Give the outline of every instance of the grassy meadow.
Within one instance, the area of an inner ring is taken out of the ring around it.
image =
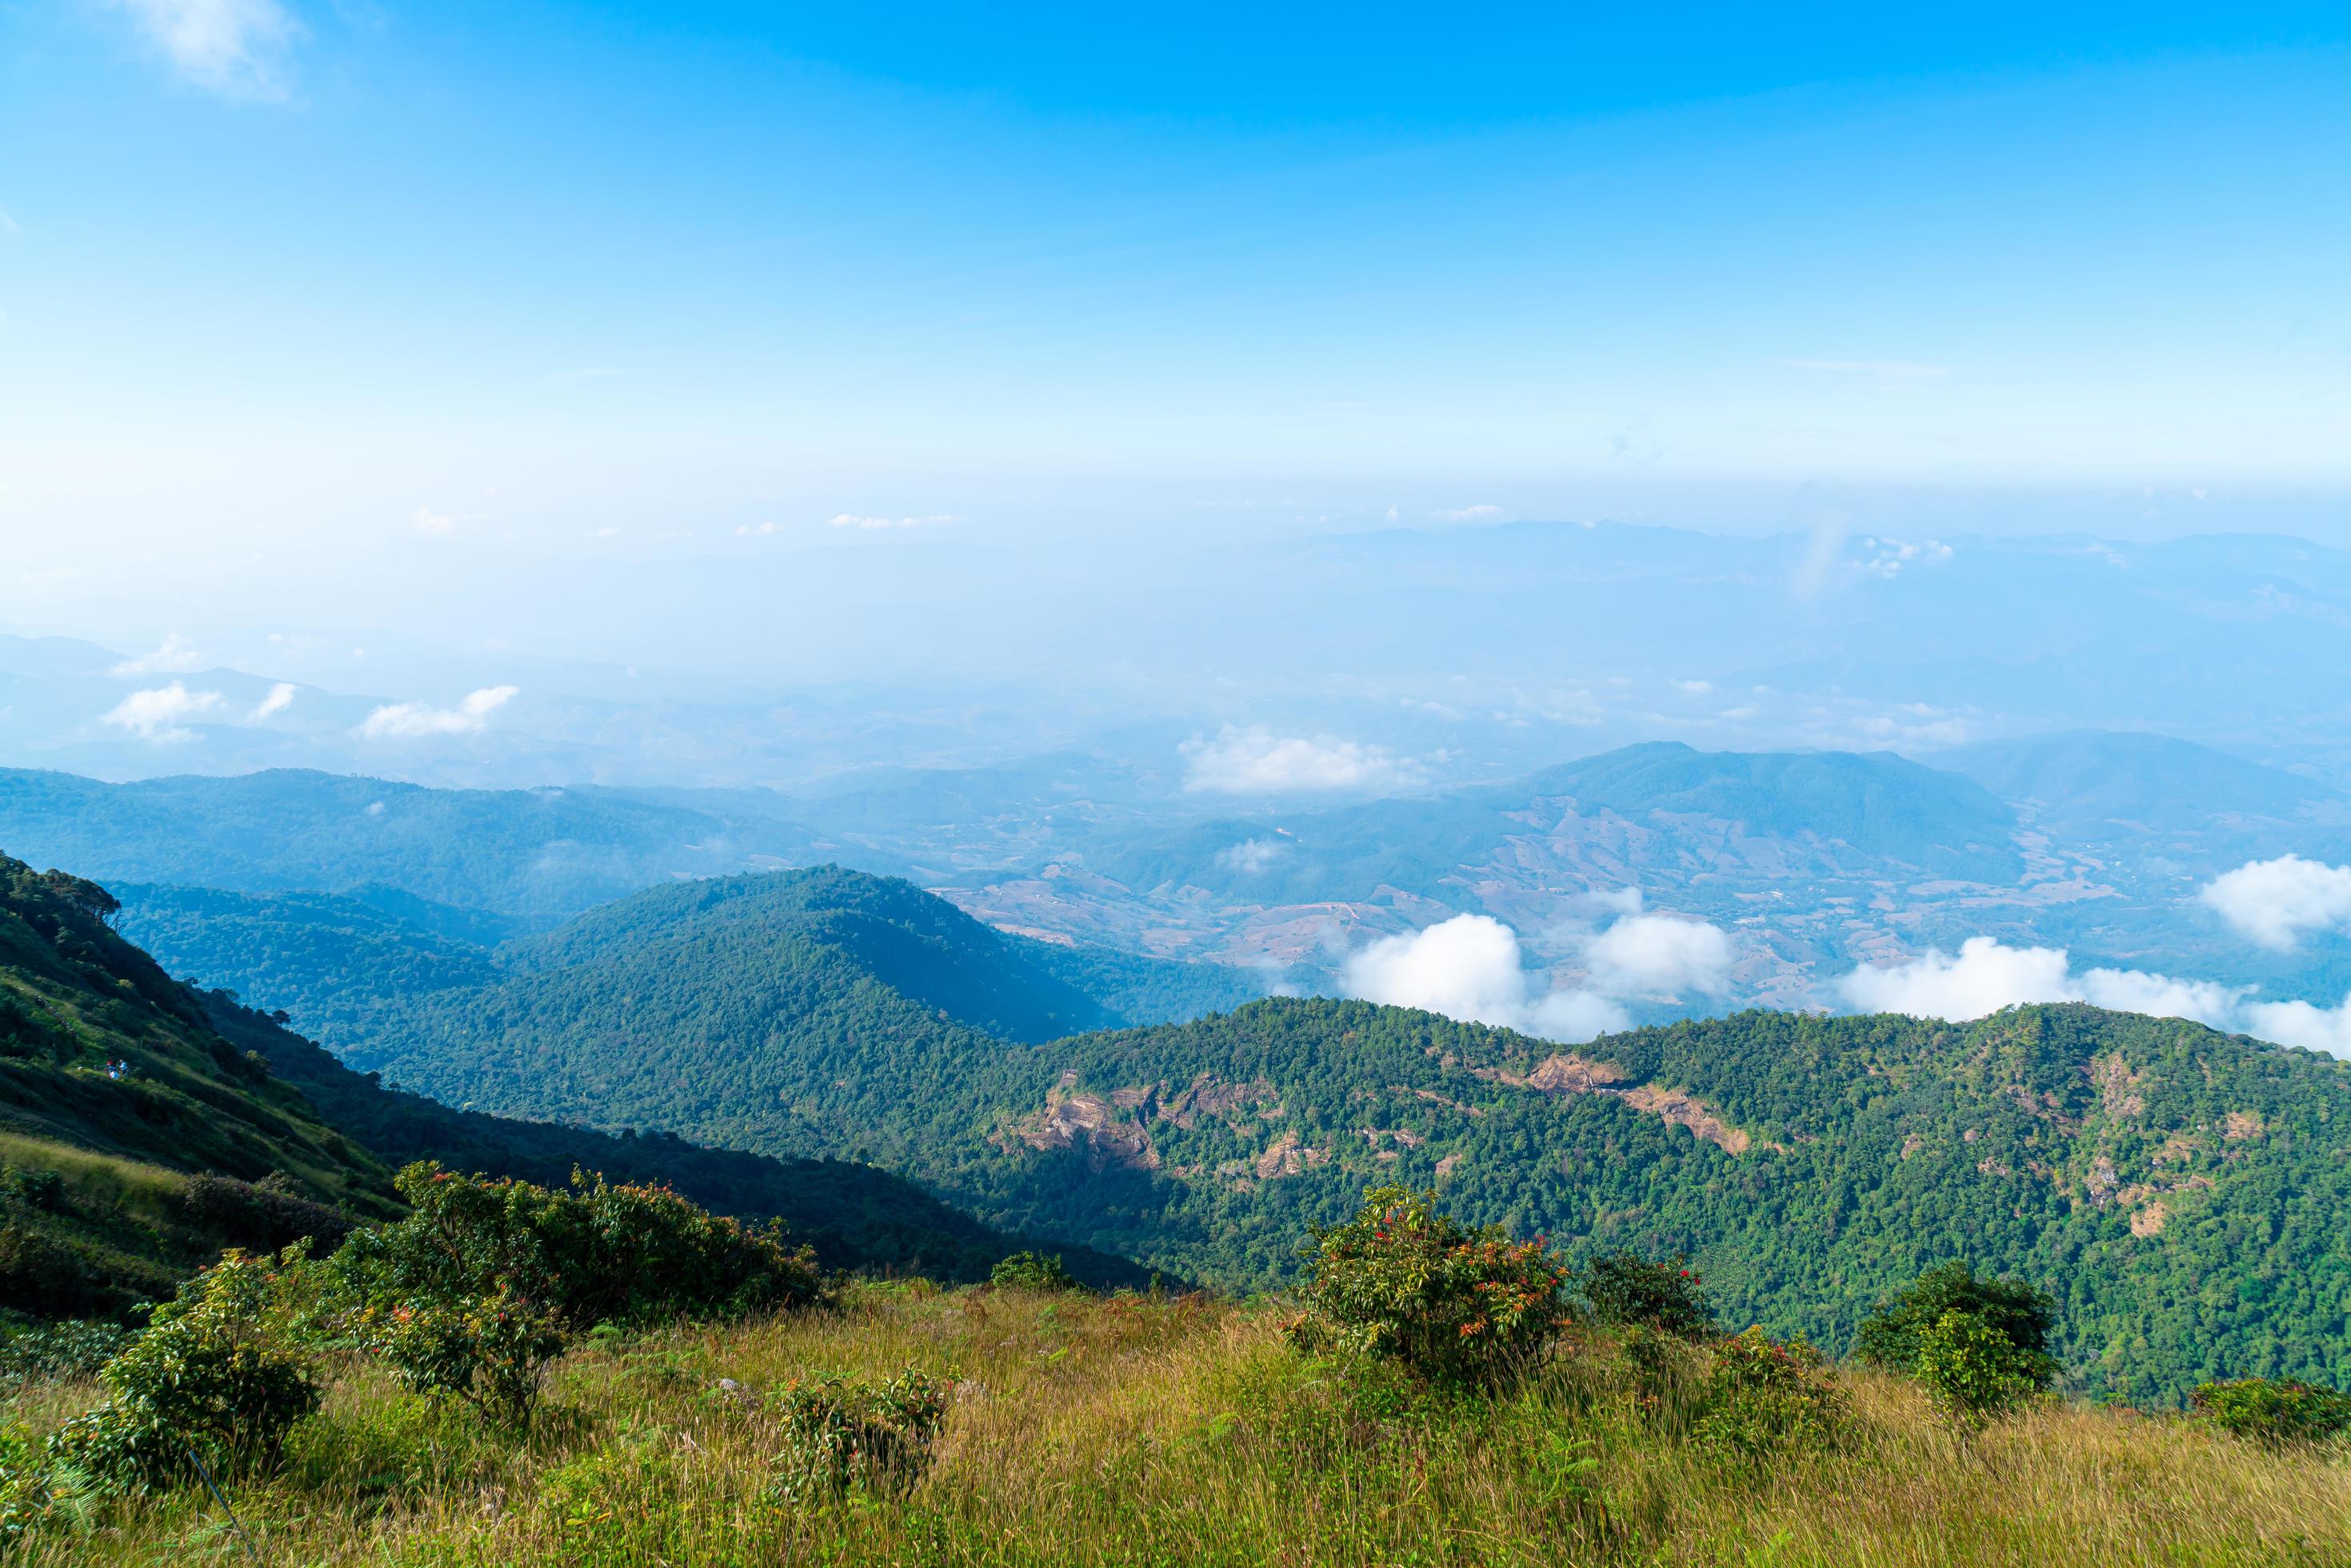
[[[1525,1564],[2351,1563],[2351,1448],[2267,1450],[2172,1417],[2052,1402],[1972,1434],[1948,1422],[1906,1381],[1849,1368],[1838,1373],[1853,1414],[1833,1448],[1737,1463],[1687,1439],[1685,1413],[1671,1391],[1644,1396],[1605,1338],[1586,1339],[1510,1394],[1432,1396],[1387,1373],[1311,1361],[1288,1346],[1270,1305],[978,1289],[941,1291],[915,1282],[852,1286],[838,1309],[733,1326],[596,1335],[556,1365],[529,1437],[503,1434],[465,1407],[401,1392],[375,1363],[336,1364],[324,1407],[294,1428],[280,1473],[228,1489],[260,1560],[270,1564],[1207,1563]],[[764,1391],[822,1373],[881,1381],[913,1366],[954,1385],[953,1404],[926,1472],[904,1492],[857,1490],[827,1504],[790,1504],[769,1485],[777,1430]],[[57,1567],[252,1561],[202,1487],[90,1503],[74,1525],[29,1537],[15,1560]],[[97,1385],[75,1380],[13,1390],[8,1418],[36,1436],[98,1399]]]

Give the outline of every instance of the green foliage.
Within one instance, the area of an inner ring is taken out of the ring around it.
[[[2058,1323],[2054,1299],[2022,1281],[1979,1276],[1967,1262],[1952,1260],[1928,1270],[1917,1281],[1879,1303],[1876,1312],[1861,1324],[1853,1348],[1863,1360],[1898,1370],[1915,1367],[1923,1341],[1947,1313],[1957,1312],[1977,1319],[2022,1353],[2044,1354]]]
[[[2001,1416],[2046,1388],[2055,1376],[2055,1364],[2043,1353],[2016,1344],[2000,1327],[1974,1314],[1953,1308],[1917,1333],[1914,1375],[1941,1408],[1962,1422],[1976,1423]]]
[[[909,1490],[929,1468],[934,1441],[949,1408],[949,1387],[912,1367],[879,1385],[831,1375],[798,1382],[772,1393],[781,1445],[770,1459],[769,1496],[799,1506],[822,1503],[860,1492],[889,1496]]]
[[[2325,1441],[2351,1429],[2351,1395],[2290,1380],[2252,1378],[2200,1384],[2193,1394],[2193,1407],[2201,1421],[2238,1437],[2274,1447]]]
[[[109,1322],[69,1319],[49,1322],[32,1320],[14,1312],[0,1312],[0,1382],[43,1381],[92,1375],[121,1350],[128,1334],[120,1325]]]
[[[1774,1341],[1757,1327],[1715,1343],[1702,1392],[1703,1410],[1693,1428],[1694,1439],[1725,1458],[1750,1463],[1778,1453],[1825,1450],[1836,1444],[1850,1418],[1850,1401],[1826,1373],[1823,1357],[1805,1340]]]
[[[985,1027],[1055,1009],[1019,1006],[1020,965],[906,894],[834,872],[791,893],[755,885],[643,894],[507,953],[497,984],[427,994],[355,1049],[411,1085],[513,1113],[601,1119],[786,1157],[859,1154],[952,1195],[990,1226],[1064,1249],[1072,1273],[1093,1281],[1094,1253],[1123,1254],[1174,1278],[1247,1290],[1290,1283],[1301,1228],[1342,1221],[1370,1185],[1440,1186],[1462,1222],[1563,1238],[1568,1257],[1689,1254],[1721,1316],[1844,1352],[1879,1299],[1940,1260],[1967,1254],[1990,1274],[2064,1281],[2063,1322],[2045,1347],[2089,1393],[2169,1403],[2220,1369],[2351,1384],[2351,1342],[2330,1331],[2351,1309],[2351,1065],[2220,1035],[2197,1024],[2063,1006],[2015,1009],[1972,1023],[1752,1012],[1615,1035],[1578,1053],[1606,1074],[1541,1073],[1555,1048],[1504,1031],[1360,1002],[1276,998],[1190,1023],[1090,1034],[1029,1050]],[[915,957],[970,972],[916,978]],[[2132,1228],[2159,1200],[2164,1228]],[[1677,779],[1688,758],[1650,758]]]
[[[1700,1276],[1681,1254],[1661,1263],[1620,1251],[1594,1259],[1582,1272],[1579,1289],[1593,1320],[1619,1327],[1641,1326],[1683,1339],[1702,1339],[1715,1333],[1715,1315],[1704,1291]]]
[[[1081,1282],[1070,1274],[1059,1254],[1049,1257],[1034,1250],[1025,1250],[1009,1255],[997,1263],[991,1271],[989,1282],[997,1287],[1053,1291],[1081,1290]]]
[[[711,1215],[669,1191],[575,1176],[575,1190],[567,1194],[518,1180],[460,1176],[421,1162],[403,1169],[396,1182],[412,1212],[396,1224],[355,1234],[329,1262],[328,1319],[342,1333],[383,1356],[405,1384],[422,1392],[455,1396],[505,1421],[528,1423],[545,1367],[580,1334],[600,1323],[637,1324],[686,1315],[724,1318],[808,1305],[822,1299],[823,1286],[810,1249],[788,1246],[778,1231]]]
[[[65,1184],[61,1174],[57,1171],[0,1165],[0,1200],[43,1212],[56,1212],[65,1206]]]
[[[192,1449],[215,1475],[275,1467],[289,1427],[319,1406],[320,1393],[309,1357],[294,1334],[295,1300],[286,1270],[298,1260],[298,1249],[281,1260],[233,1251],[185,1284],[175,1300],[156,1307],[150,1326],[104,1365],[99,1375],[110,1395],[104,1405],[60,1427],[47,1445],[51,1462],[83,1472],[111,1490],[136,1490],[175,1482],[188,1474]]]
[[[1352,1221],[1312,1229],[1315,1249],[1301,1296],[1305,1311],[1290,1328],[1291,1340],[1307,1352],[1331,1351],[1393,1359],[1422,1376],[1445,1384],[1491,1385],[1509,1381],[1542,1355],[1567,1322],[1562,1299],[1569,1270],[1539,1241],[1514,1242],[1497,1226],[1472,1231],[1437,1208],[1437,1194],[1392,1186],[1372,1189]]]

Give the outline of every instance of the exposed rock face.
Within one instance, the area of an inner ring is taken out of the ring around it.
[[[1629,1074],[1614,1063],[1589,1061],[1571,1052],[1551,1055],[1522,1076],[1502,1069],[1472,1069],[1477,1077],[1548,1094],[1612,1093],[1620,1096],[1627,1105],[1683,1127],[1736,1156],[1754,1146],[1750,1134],[1720,1120],[1709,1108],[1683,1091],[1643,1084],[1625,1089],[1617,1087]]]
[[[1698,1136],[1735,1155],[1744,1155],[1753,1144],[1750,1134],[1744,1130],[1725,1124],[1699,1102],[1680,1090],[1660,1089],[1645,1083],[1624,1092],[1625,1103],[1656,1115],[1668,1123],[1686,1127]]]
[[[1083,1147],[1091,1164],[1097,1171],[1114,1165],[1141,1169],[1157,1169],[1161,1158],[1141,1123],[1123,1119],[1114,1099],[1075,1091],[1076,1074],[1067,1072],[1048,1093],[1046,1107],[1018,1121],[998,1137],[1000,1144],[1013,1139],[1039,1151]]]
[[[1171,1093],[1167,1084],[1121,1087],[1105,1095],[1077,1090],[1077,1074],[1067,1071],[1048,1093],[1046,1106],[1007,1125],[994,1136],[1000,1147],[1019,1143],[1039,1151],[1083,1147],[1096,1170],[1120,1166],[1139,1169],[1159,1169],[1163,1160],[1148,1132],[1151,1124],[1162,1121],[1189,1131],[1204,1119],[1278,1121],[1287,1113],[1271,1084],[1262,1081],[1234,1084],[1205,1072],[1181,1092]],[[1297,1156],[1310,1166],[1328,1158],[1328,1152],[1309,1150]],[[1291,1149],[1299,1145],[1295,1134],[1285,1135]],[[1301,1165],[1283,1169],[1277,1174],[1294,1174]]]

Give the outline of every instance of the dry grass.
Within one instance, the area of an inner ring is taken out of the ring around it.
[[[470,1416],[398,1394],[371,1367],[340,1368],[327,1408],[298,1430],[282,1477],[239,1485],[233,1497],[271,1564],[1204,1563],[2351,1564],[2351,1453],[2266,1453],[2173,1420],[2076,1406],[2042,1409],[1973,1437],[1949,1428],[1902,1383],[1853,1374],[1854,1434],[1842,1449],[1739,1472],[1676,1437],[1672,1413],[1641,1415],[1599,1356],[1568,1362],[1538,1385],[1503,1401],[1452,1403],[1299,1360],[1281,1343],[1270,1313],[1243,1306],[931,1291],[919,1286],[859,1288],[841,1312],[723,1330],[684,1328],[580,1351],[559,1369],[540,1428],[523,1445],[482,1429]],[[759,1388],[818,1370],[882,1379],[910,1365],[958,1382],[958,1396],[933,1469],[910,1493],[799,1512],[761,1495],[777,1434],[768,1416],[714,1388],[721,1376]],[[87,1532],[51,1535],[26,1555],[43,1565],[244,1561],[201,1491],[110,1506]],[[88,1388],[33,1391],[17,1415],[38,1428],[89,1399]]]

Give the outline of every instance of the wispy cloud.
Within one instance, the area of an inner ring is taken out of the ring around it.
[[[453,708],[437,708],[421,702],[384,705],[371,712],[354,732],[369,739],[405,738],[476,733],[485,729],[492,714],[518,694],[518,688],[509,685],[479,689],[467,695]]]
[[[1491,504],[1477,504],[1457,508],[1438,510],[1428,514],[1432,518],[1451,523],[1459,523],[1496,519],[1503,516],[1503,507]]]
[[[189,639],[177,632],[166,636],[160,646],[149,653],[124,660],[113,666],[112,673],[118,676],[135,677],[162,674],[184,674],[203,668],[205,661]]]
[[[903,529],[955,523],[960,519],[953,514],[938,514],[893,517],[842,513],[829,518],[826,526],[838,529],[876,530]]]
[[[253,711],[251,716],[253,722],[259,723],[284,710],[294,702],[298,688],[291,682],[279,682],[275,684]]]
[[[101,717],[100,722],[122,728],[142,740],[155,744],[172,744],[194,739],[194,732],[185,727],[183,721],[220,709],[224,700],[219,691],[189,691],[182,682],[174,681],[164,686],[133,692]]]
[[[1788,368],[1844,379],[1876,391],[1903,391],[1947,378],[1950,373],[1948,367],[1916,361],[1884,360],[1797,359],[1782,361]]]
[[[1289,852],[1290,845],[1280,838],[1254,837],[1231,845],[1218,852],[1215,859],[1219,866],[1249,875],[1260,873]]]
[[[303,29],[276,0],[107,0],[108,5],[127,14],[149,43],[170,61],[175,72],[190,84],[227,98],[277,102],[287,98],[286,55]]]
[[[1399,788],[1419,781],[1421,769],[1407,760],[1396,758],[1377,746],[1328,736],[1285,737],[1262,726],[1241,727],[1226,726],[1214,739],[1187,740],[1178,748],[1187,762],[1186,791],[1260,794],[1342,789],[1374,790]]]
[[[788,531],[789,525],[770,519],[757,524],[738,526],[735,531],[738,537],[762,537],[778,535]]]

